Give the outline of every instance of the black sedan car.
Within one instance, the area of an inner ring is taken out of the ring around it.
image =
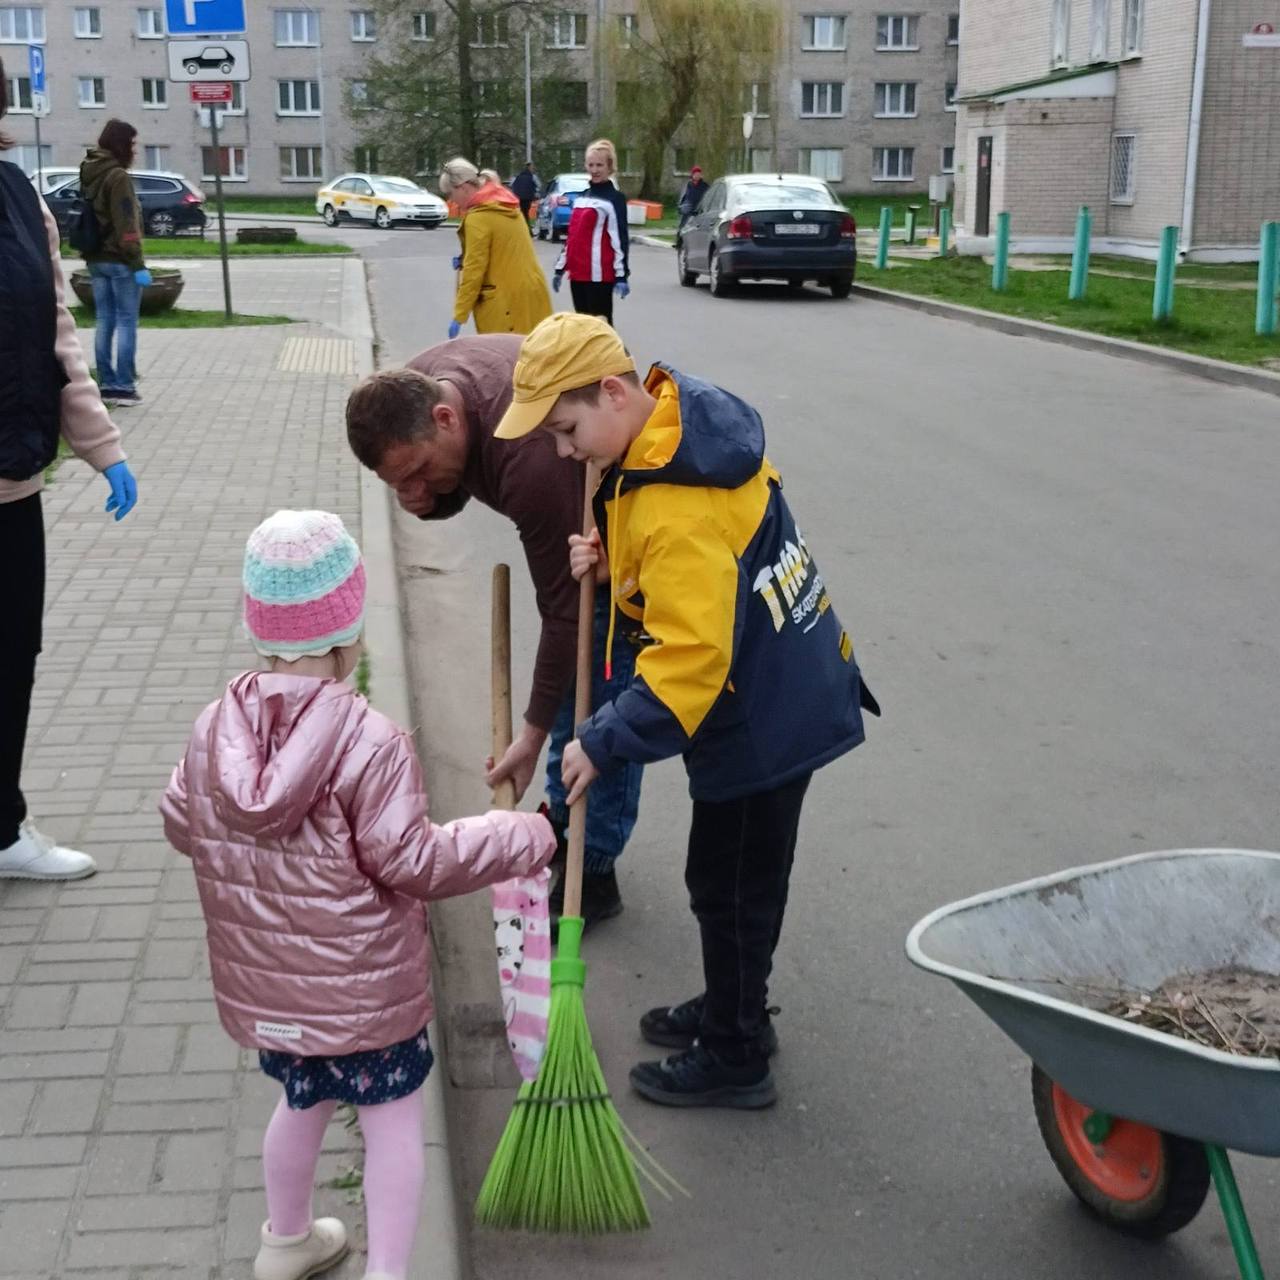
[[[712,295],[724,297],[742,280],[780,279],[797,288],[809,280],[829,288],[836,299],[850,296],[856,268],[856,225],[852,216],[822,180],[799,174],[755,174],[725,176],[710,187],[692,218],[685,223],[676,249],[680,284],[691,287],[703,273],[709,276]]]
[[[129,171],[141,208],[145,234],[151,236],[171,236],[184,232],[203,233],[207,220],[204,208],[205,196],[181,175],[163,171]],[[81,193],[79,178],[73,177],[46,194],[44,198],[63,235],[67,233],[67,218],[79,201]]]

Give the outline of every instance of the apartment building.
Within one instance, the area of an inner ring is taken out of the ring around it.
[[[29,170],[35,168],[35,133],[25,45],[39,42],[45,49],[51,114],[40,122],[44,165],[76,165],[109,116],[125,117],[139,128],[139,166],[176,170],[210,183],[217,164],[233,192],[276,195],[305,192],[344,167],[378,167],[378,148],[344,104],[359,96],[369,56],[392,39],[432,41],[446,14],[426,0],[403,16],[407,26],[393,32],[382,12],[353,0],[247,1],[252,73],[222,117],[219,157],[211,147],[206,114],[189,102],[186,86],[168,82],[163,6],[114,0],[89,5],[62,0],[17,5],[0,0],[0,52],[9,82],[10,130],[20,145],[9,157]],[[741,158],[744,167],[809,171],[847,192],[926,191],[929,175],[953,171],[960,0],[919,0],[903,11],[861,0],[778,0],[783,36],[775,75],[749,87],[742,108],[753,115],[753,135]],[[581,166],[580,150],[611,111],[615,89],[603,34],[637,22],[637,0],[568,0],[531,50],[534,77],[542,50],[554,50],[567,101],[574,104],[567,136],[538,151],[564,168]],[[476,49],[517,38],[498,17],[477,6]],[[677,139],[670,155],[669,185],[674,191],[697,158]],[[521,155],[477,156],[478,162],[513,171]],[[638,153],[619,138],[624,171],[635,172]],[[424,175],[444,157],[423,156]]]
[[[1260,223],[1280,213],[1280,0],[965,0],[961,33],[956,192],[958,243],[962,252],[984,252],[998,212],[1009,211],[1015,250],[1067,252],[1079,206],[1091,208],[1096,249],[1142,257],[1154,257],[1162,228],[1177,225],[1184,254],[1198,260],[1257,259]]]

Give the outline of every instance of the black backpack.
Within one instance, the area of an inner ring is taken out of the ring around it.
[[[95,253],[101,249],[103,241],[102,230],[92,201],[81,195],[71,206],[67,215],[67,239],[72,248],[83,255]]]

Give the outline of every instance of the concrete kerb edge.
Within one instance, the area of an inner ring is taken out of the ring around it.
[[[1195,355],[969,307],[912,294],[908,294],[856,283],[853,292],[857,295],[937,316],[966,322],[1013,336],[1025,336],[1167,368],[1208,380],[1280,396],[1280,375]]]
[[[394,543],[390,491],[372,473],[361,467],[361,543],[366,565],[367,585],[365,641],[370,658],[372,699],[379,709],[403,726],[413,724]],[[464,1280],[469,1273],[464,1258],[444,1091],[447,1070],[443,1043],[433,1026],[432,1043],[436,1061],[423,1089],[426,1144],[426,1194],[414,1260],[414,1277],[430,1274],[434,1280]],[[344,284],[344,331],[355,340],[357,375],[362,378],[374,371],[372,314],[369,306],[363,260],[351,261]]]

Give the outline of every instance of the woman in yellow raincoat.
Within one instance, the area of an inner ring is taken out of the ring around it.
[[[449,160],[439,177],[443,196],[456,202],[464,219],[459,231],[463,246],[453,317],[448,335],[455,338],[468,318],[474,316],[477,333],[527,333],[551,313],[551,299],[543,271],[538,263],[518,199],[500,184],[482,179],[476,167],[463,158]]]

